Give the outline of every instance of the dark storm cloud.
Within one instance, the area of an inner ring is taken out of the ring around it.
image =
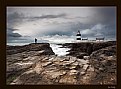
[[[84,38],[85,37],[101,37],[112,38],[116,38],[116,7],[105,7],[99,8],[100,7],[96,8],[96,12],[94,16],[92,18],[92,23],[90,24],[93,24],[93,27],[87,29],[90,29],[90,32],[92,31],[92,33],[89,33],[87,32],[86,34],[82,34]],[[99,29],[97,28],[94,29],[94,25],[95,27],[97,23],[98,25],[98,23],[102,25],[103,25],[105,26]],[[98,34],[100,35],[97,35]]]
[[[7,15],[7,28],[13,28],[18,25],[22,23],[23,23],[23,21],[24,15],[21,13],[16,12],[8,14]]]
[[[73,35],[75,36],[77,31],[80,30],[82,37],[102,37],[115,38],[116,36],[116,7],[95,7],[90,9],[91,8],[83,9],[91,12],[89,13],[83,14],[83,11],[79,11],[82,13],[73,13],[77,10],[66,9],[68,10],[64,12],[63,11],[59,12],[60,9],[53,9],[53,12],[48,14],[49,10],[50,9],[46,9],[48,11],[44,11],[45,9],[43,9],[41,13],[41,11],[36,12],[36,14],[32,13],[30,15],[31,10],[30,9],[25,11],[21,8],[19,11],[15,10],[14,12],[13,9],[9,9],[7,16],[7,27],[10,28],[18,27],[16,26],[19,25],[22,27],[21,32],[22,33],[22,31],[26,31],[27,35],[30,29],[30,31],[36,30],[37,32],[34,34],[40,36],[49,35],[57,35],[55,34],[61,35],[65,35],[69,36]],[[18,37],[21,36],[22,34],[20,35],[18,31],[18,33],[12,33],[15,31],[8,29],[8,36]],[[22,23],[28,23],[26,24],[21,25]],[[29,12],[29,15],[25,13],[27,11],[28,14]],[[14,9],[16,9],[15,7]],[[35,8],[34,10],[36,10]],[[13,11],[13,13],[11,12]],[[31,33],[33,34],[35,33]]]
[[[63,13],[62,14],[58,14],[56,15],[52,14],[46,15],[36,16],[32,17],[34,16],[30,17],[25,17],[22,19],[26,19],[28,21],[33,21],[45,19],[50,19],[59,18],[63,18],[67,15]]]
[[[42,19],[48,19],[59,18],[64,17],[67,15],[63,13],[64,14],[52,15],[46,15],[38,16],[34,17],[36,16],[32,17],[34,16],[28,17],[24,16],[24,14],[23,13],[16,12],[12,13],[11,13],[7,15],[7,38],[10,40],[15,40],[15,38],[16,36],[18,40],[18,36],[19,37],[23,36],[18,33],[14,33],[12,32],[19,29],[11,29],[13,28],[18,25],[19,25],[28,21],[32,21]],[[12,9],[11,10],[12,12]]]
[[[21,12],[21,14],[17,12],[13,12],[15,13],[8,14],[7,19],[9,21],[17,19],[19,19],[23,18],[23,14]]]
[[[105,20],[110,21],[115,21],[116,17],[115,19],[116,15],[116,7],[105,7],[101,8],[97,8],[97,13],[103,17],[101,18],[105,18],[102,20],[104,20],[107,21]]]
[[[74,35],[73,32],[77,32],[79,29],[82,33],[84,29],[85,30],[87,29],[91,30],[86,32],[88,33],[82,34],[83,37],[105,37],[109,36],[107,37],[112,37],[112,38],[116,36],[116,8],[112,7],[103,7],[105,8],[101,7],[103,8],[97,8],[96,11],[96,15],[95,13],[92,19],[91,18],[92,23],[88,23],[86,24],[82,22],[76,21],[78,22],[72,22],[67,24],[67,27],[69,28],[65,28],[64,26],[59,27],[58,30],[59,31],[53,32],[48,32],[48,36],[49,35],[53,34],[52,35],[59,33],[61,35]],[[98,24],[102,25],[100,28],[99,30],[99,26],[95,28],[96,24],[97,26]],[[64,31],[60,30],[62,29],[66,30]]]
[[[7,23],[8,27],[13,27],[18,25],[24,22],[31,21],[39,20],[44,19],[48,19],[61,18],[65,17],[67,15],[65,13],[57,14],[58,15],[51,14],[47,15],[35,16],[26,16],[22,13],[17,12],[13,12],[13,13],[7,15]]]
[[[8,39],[10,37],[20,37],[22,36],[18,33],[16,33],[12,32],[17,30],[19,29],[14,29],[8,28],[7,31],[7,35]]]
[[[100,9],[100,15],[102,13],[105,19],[104,20],[104,24],[106,25],[105,30],[105,31],[101,33],[105,34],[103,35],[111,38],[116,38],[116,6],[115,8],[113,7],[109,8],[104,8]]]
[[[21,37],[21,35],[17,33],[11,33],[13,34],[8,33],[7,36],[10,37]]]
[[[94,22],[103,24],[108,25],[112,26],[110,25],[116,25],[116,7],[103,7],[101,8],[96,8],[95,12],[96,10],[96,13],[94,17],[93,16]]]
[[[29,38],[31,37],[25,37],[19,34],[20,33],[17,33],[13,32],[20,29],[16,29],[8,28],[7,31],[7,42],[10,43],[16,43],[17,41],[17,43],[28,42],[32,42]],[[20,41],[18,41],[18,40],[19,40]]]
[[[41,19],[48,18],[48,19],[52,18],[56,18],[65,17],[67,15],[63,13],[64,14],[52,15],[44,15],[37,17],[33,17],[33,19]]]
[[[45,35],[57,35],[55,34],[62,35],[68,35],[66,36],[76,35],[76,33],[79,29],[80,31],[86,29],[93,27],[93,25],[87,24],[89,25],[81,23],[77,21],[78,22],[71,22],[65,23],[61,23],[58,25],[57,23],[56,27],[52,28],[50,26],[49,30],[47,29],[48,30],[41,34],[40,32],[39,34],[38,32],[38,35],[42,35],[42,34]],[[56,23],[55,22],[55,24],[56,24]]]

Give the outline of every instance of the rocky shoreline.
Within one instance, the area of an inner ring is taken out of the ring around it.
[[[65,47],[71,48],[71,50],[69,50],[69,54],[65,56],[57,56],[53,51],[49,43],[36,43],[38,44],[33,43],[28,45],[20,46],[7,46],[6,55],[6,81],[8,85],[46,85],[50,84],[55,85],[61,85],[66,84],[71,85],[69,84],[83,85],[108,84],[116,84],[116,69],[117,64],[116,51],[116,42],[105,42],[103,43],[70,43],[62,44],[64,48]]]

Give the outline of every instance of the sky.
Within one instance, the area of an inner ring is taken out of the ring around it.
[[[112,6],[103,7],[105,6],[98,7],[100,6],[94,7],[33,7],[25,7],[21,6],[13,7],[10,6],[6,8],[7,10],[7,14],[6,16],[7,20],[6,25],[7,23],[7,43],[19,43],[30,42],[34,41],[34,38],[37,38],[39,42],[70,42],[76,40],[76,34],[78,31],[79,30],[82,36],[82,38],[87,38],[91,40],[95,40],[96,37],[105,37],[106,40],[116,40],[116,7]]]

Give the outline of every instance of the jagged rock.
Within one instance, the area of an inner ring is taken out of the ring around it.
[[[16,84],[18,85],[23,84],[21,85],[27,84],[25,85],[31,84],[35,84],[39,81],[41,80],[41,76],[34,71],[33,70],[29,70],[31,71],[28,71],[24,73],[15,79],[11,84],[12,85],[16,85]]]
[[[79,59],[77,59],[80,65],[88,64],[89,62],[89,60]]]
[[[37,51],[44,50],[45,52],[45,56],[48,52],[49,55],[54,55],[54,53],[50,47],[49,43],[38,43],[36,44],[32,43],[32,44],[21,46],[7,46],[7,54],[9,55],[23,52],[28,51]]]
[[[83,66],[84,71],[85,70],[88,70],[86,69],[90,66],[86,64]]]
[[[76,69],[77,66],[76,65],[72,65],[72,66],[68,68],[70,69],[73,70],[71,69]]]
[[[94,79],[94,80],[92,81],[95,83],[97,82],[95,82],[93,81],[95,81],[98,81],[97,84],[109,84],[109,80],[111,84],[115,84],[116,82],[117,81],[112,81],[111,83],[111,78],[115,78],[113,79],[116,80],[116,46],[114,45],[115,46],[110,46],[96,51],[91,54],[90,59],[90,63],[94,68],[96,73],[97,73]]]
[[[53,70],[51,71],[46,71],[42,73],[48,77],[48,78],[53,79],[54,79],[67,73],[64,71],[59,71]]]
[[[52,62],[48,62],[50,61],[43,63],[42,62],[42,67],[45,67],[52,64]]]
[[[69,75],[62,77],[59,81],[60,84],[76,84],[77,82],[77,80],[73,77],[75,76],[70,76]]]
[[[102,42],[96,43],[86,42],[82,43],[84,42],[80,43],[68,43],[62,44],[64,48],[65,47],[70,48],[72,49],[67,52],[71,52],[70,53],[66,55],[70,55],[78,58],[83,59],[83,56],[88,56],[93,52],[100,49],[110,46],[116,45],[116,41],[110,41],[108,42]],[[108,55],[112,55],[113,52],[110,52],[111,50],[110,51],[105,53]],[[114,50],[116,50],[115,47]]]
[[[94,72],[94,70],[95,72],[94,67],[90,66],[89,67],[87,71],[92,72]]]
[[[74,70],[70,70],[69,73],[69,75],[77,75],[79,72],[80,71]]]
[[[76,54],[76,57],[80,59],[83,59],[85,57],[83,56],[88,56],[88,54],[86,53],[80,53]]]
[[[88,46],[92,47],[93,47],[94,44],[86,43],[82,44],[84,43],[79,44],[75,43],[77,44],[69,44],[63,47],[78,47],[76,48],[72,48],[74,53],[74,54],[67,56],[59,56],[53,55],[53,51],[52,53],[49,53],[53,50],[50,50],[49,44],[31,44],[24,46],[18,47],[20,46],[10,47],[12,46],[7,46],[8,53],[7,54],[7,67],[6,74],[7,72],[6,78],[7,76],[7,83],[9,80],[9,84],[14,85],[18,84],[29,85],[36,85],[55,84],[102,84],[116,84],[116,58],[116,46],[111,46],[104,48],[103,47],[110,45],[112,45],[112,43],[103,45],[102,43],[96,44],[96,42],[94,47],[99,46],[99,47],[93,49],[97,50],[90,53],[92,53],[89,57],[89,53],[85,53],[89,51],[90,51]],[[77,55],[81,55],[81,53],[84,54],[82,59],[78,58],[77,59]],[[88,56],[85,56],[85,54],[88,54]],[[10,52],[10,50],[15,50]],[[88,47],[88,50],[86,50],[87,48]],[[104,49],[99,49],[102,48]]]
[[[88,60],[90,56],[84,56],[82,57],[86,60]]]
[[[80,72],[81,75],[83,75],[87,72],[81,71],[83,72]]]

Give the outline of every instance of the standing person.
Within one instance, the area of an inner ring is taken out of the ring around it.
[[[35,43],[37,43],[37,39],[35,37]]]

